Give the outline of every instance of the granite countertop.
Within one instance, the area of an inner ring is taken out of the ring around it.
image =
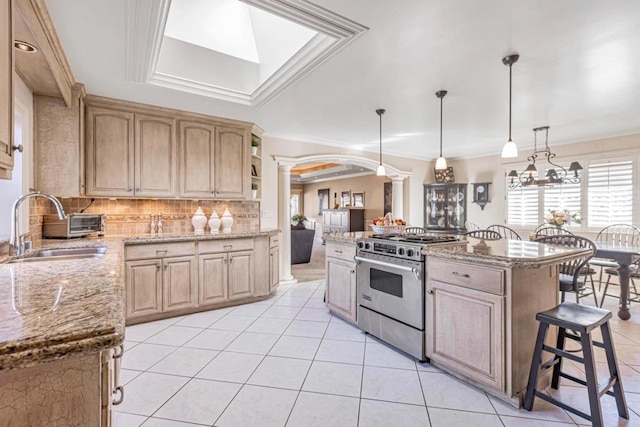
[[[0,349],[0,370],[26,367],[79,354],[91,353],[122,344],[124,337],[124,278],[122,274],[122,238],[105,239],[85,239],[62,241],[44,241],[40,248],[48,249],[107,245],[108,249],[103,258],[91,258],[0,264]]]
[[[125,328],[123,252],[124,245],[184,241],[224,239],[276,235],[279,229],[247,232],[239,231],[226,234],[178,234],[96,237],[65,240],[43,240],[38,249],[108,246],[104,257],[0,264],[0,370],[29,367],[49,361],[77,355],[91,353],[116,346],[123,342]]]
[[[573,249],[560,246],[536,243],[537,242],[504,239],[493,241],[482,241],[478,239],[470,239],[465,247],[460,245],[453,247],[424,247],[422,251],[423,255],[456,260],[506,267],[512,267],[537,268],[561,263],[565,261],[577,258],[589,253],[589,249]]]
[[[269,236],[278,234],[281,231],[278,229],[269,229],[265,230],[245,231],[233,231],[229,233],[221,233],[213,234],[209,233],[201,234],[196,234],[192,232],[187,233],[173,234],[163,233],[162,235],[154,234],[141,234],[133,236],[122,236],[121,238],[125,245],[129,245],[155,243],[162,243],[188,241],[195,241],[225,239],[230,239],[246,237]]]
[[[360,231],[358,232],[335,232],[327,233],[322,236],[325,242],[330,242],[347,244],[351,244],[355,245],[358,239],[368,237],[375,234],[373,231]]]

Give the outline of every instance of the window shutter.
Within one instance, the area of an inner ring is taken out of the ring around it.
[[[631,224],[633,215],[632,203],[633,199],[633,168],[632,161],[621,161],[608,163],[590,164],[588,168],[588,226],[593,227],[602,227],[617,223]]]
[[[568,211],[572,215],[578,213],[578,218],[583,217],[580,215],[581,203],[581,187],[580,183],[574,184],[570,183],[559,185],[544,188],[544,210],[543,215],[545,215],[552,210]]]
[[[538,187],[534,186],[530,187],[522,187],[507,191],[507,224],[515,226],[539,225],[538,212]]]

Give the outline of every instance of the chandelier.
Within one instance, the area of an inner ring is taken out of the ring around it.
[[[548,143],[548,136],[549,126],[538,127],[533,129],[534,135],[534,151],[527,159],[530,163],[524,171],[519,173],[515,170],[511,170],[508,175],[509,179],[508,188],[513,189],[520,187],[535,186],[551,186],[559,184],[571,183],[576,184],[582,180],[578,172],[584,168],[577,162],[571,162],[568,170],[552,161],[557,156],[550,149]],[[537,173],[536,162],[539,158],[544,158],[548,164],[544,179],[537,179],[538,171]],[[545,131],[545,141],[544,148],[537,149],[537,133],[540,131]]]

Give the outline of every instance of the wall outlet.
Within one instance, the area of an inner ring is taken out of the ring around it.
[[[265,218],[272,218],[272,211],[268,210],[262,210],[262,217]]]

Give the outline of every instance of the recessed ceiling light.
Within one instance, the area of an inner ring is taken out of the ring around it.
[[[30,53],[34,53],[38,51],[37,47],[34,45],[30,43],[23,41],[17,40],[15,41],[14,42],[14,48],[22,52]]]

